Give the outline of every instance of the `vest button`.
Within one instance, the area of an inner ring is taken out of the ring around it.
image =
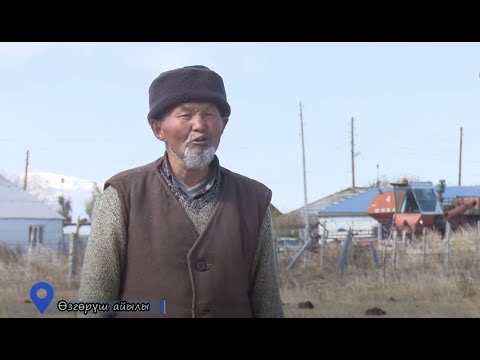
[[[195,268],[199,271],[203,272],[207,270],[208,267],[206,262],[202,260],[200,260],[195,264]]]

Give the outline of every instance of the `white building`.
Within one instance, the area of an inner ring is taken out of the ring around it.
[[[356,187],[356,193],[353,193],[351,188],[348,188],[335,193],[310,203],[307,206],[308,219],[310,226],[316,226],[318,223],[318,214],[327,208],[344,200],[363,192],[368,188]],[[274,221],[274,228],[277,230],[282,230],[286,229],[290,230],[292,234],[296,233],[299,231],[303,231],[305,225],[304,206],[287,213],[279,216]]]
[[[378,188],[372,188],[367,190],[357,193],[337,203],[325,208],[318,212],[318,221],[320,225],[319,232],[321,236],[323,232],[323,224],[325,224],[328,239],[335,240],[343,240],[346,236],[350,228],[356,238],[368,238],[373,236],[373,229],[378,226],[378,222],[367,214],[368,205],[370,204],[378,193]]]
[[[40,244],[56,252],[63,243],[63,217],[48,206],[12,183],[0,175],[0,246],[20,246],[26,250],[31,245]]]

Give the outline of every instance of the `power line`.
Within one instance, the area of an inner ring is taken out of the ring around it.
[[[27,150],[26,157],[26,164],[25,171],[24,186],[23,188],[25,192],[27,189],[27,181],[28,173],[29,157],[29,150]]]
[[[303,169],[304,191],[304,199],[305,203],[304,208],[305,233],[305,242],[306,244],[308,240],[308,236],[309,230],[308,232],[309,224],[309,218],[307,210],[308,203],[307,196],[307,189],[306,172],[305,149],[304,140],[303,121],[302,104],[300,101],[300,121],[301,127],[302,149]]]
[[[355,179],[355,167],[354,160],[355,156],[354,147],[354,119],[352,116],[351,121],[351,156],[352,176],[352,192],[354,193],[356,192]]]
[[[463,136],[463,127],[460,127],[460,142],[459,159],[459,169],[458,182],[458,186],[461,186],[461,180],[462,162],[462,154]]]

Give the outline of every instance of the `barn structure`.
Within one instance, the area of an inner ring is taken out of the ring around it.
[[[372,188],[357,193],[339,202],[325,208],[318,212],[318,223],[321,225],[319,231],[321,235],[325,226],[327,239],[342,239],[346,236],[349,229],[352,229],[352,233],[357,237],[371,237],[373,231],[378,224],[378,222],[367,214],[367,210],[368,206],[373,200],[379,191],[387,191],[388,188]]]
[[[292,236],[300,238],[303,238],[303,231],[305,227],[304,207],[299,208],[284,214],[283,214],[273,219],[274,230],[277,236]],[[361,193],[367,190],[367,188],[357,187],[355,194],[351,188],[347,188],[312,202],[307,205],[307,210],[310,228],[318,225],[318,214],[325,209],[344,200]]]

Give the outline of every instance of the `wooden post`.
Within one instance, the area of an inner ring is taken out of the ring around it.
[[[372,237],[372,241],[370,243],[370,252],[372,253],[372,257],[374,268],[376,269],[380,268],[380,260],[378,260],[377,250],[375,248],[375,243]],[[380,250],[380,245],[383,239],[383,225],[380,223],[378,223],[377,230],[377,241],[378,247]]]
[[[326,242],[326,233],[327,235],[326,226],[326,221],[324,221],[323,224],[323,232],[321,245],[320,262],[320,267],[323,268],[324,264],[324,250]]]
[[[477,222],[477,235],[475,239],[475,258],[474,256],[475,262],[475,268],[477,267],[478,263],[479,251],[480,233],[480,220],[478,221]]]
[[[397,241],[398,237],[397,230],[394,230],[393,236],[394,238],[393,258],[392,260],[393,270],[396,271],[397,269],[396,265],[397,259]]]
[[[309,238],[308,242],[304,244],[297,254],[296,254],[287,267],[288,270],[292,270],[296,265],[296,264],[299,259],[304,253],[306,251],[307,251],[309,246],[310,246],[312,239],[313,238]]]
[[[372,237],[372,240],[370,246],[371,254],[374,265],[376,269],[380,268],[380,264],[374,242]],[[379,250],[382,239],[383,231],[383,227],[381,223],[378,223],[377,230],[377,240]]]
[[[424,227],[423,230],[423,259],[422,263],[423,265],[423,269],[427,268],[426,267],[426,227]]]
[[[447,269],[448,271],[450,267],[450,255],[451,235],[451,226],[449,222],[447,220],[446,227],[446,246],[445,261],[445,265]]]
[[[474,250],[474,258],[475,270],[477,267],[478,263],[479,251],[480,233],[480,220],[478,220],[477,223],[477,236],[475,237]]]
[[[386,283],[386,254],[389,243],[392,237],[393,231],[393,227],[388,237],[385,242],[383,250],[382,263],[382,280],[384,287]]]
[[[68,262],[69,266],[68,279],[68,284],[71,285],[74,278],[76,274],[76,234],[69,234],[69,257]]]
[[[309,253],[306,250],[303,256],[303,268],[307,268],[306,267],[307,262],[308,258]],[[306,229],[304,229],[305,235],[305,243],[311,243],[311,238],[307,235],[308,233]]]
[[[338,263],[337,270],[341,273],[343,273],[343,270],[347,261],[348,249],[350,244],[352,240],[352,232],[351,228],[349,228],[346,239],[344,242],[342,249],[341,255]]]
[[[407,247],[406,232],[405,228],[404,230],[403,228],[402,235],[402,239],[404,246],[404,251],[406,254]]]
[[[381,266],[380,265],[377,253],[375,248],[374,241],[371,241],[370,243],[370,247],[372,259],[373,260],[374,268],[377,269]]]
[[[77,221],[76,227],[76,231],[74,234],[70,234],[69,262],[68,260],[69,265],[68,282],[69,285],[72,285],[73,280],[75,277],[77,273],[78,248],[79,233],[80,223],[80,218],[78,218]]]
[[[380,245],[380,243],[383,239],[383,225],[380,223],[378,223],[378,227],[377,228],[378,230],[377,235],[377,239],[379,243]]]

